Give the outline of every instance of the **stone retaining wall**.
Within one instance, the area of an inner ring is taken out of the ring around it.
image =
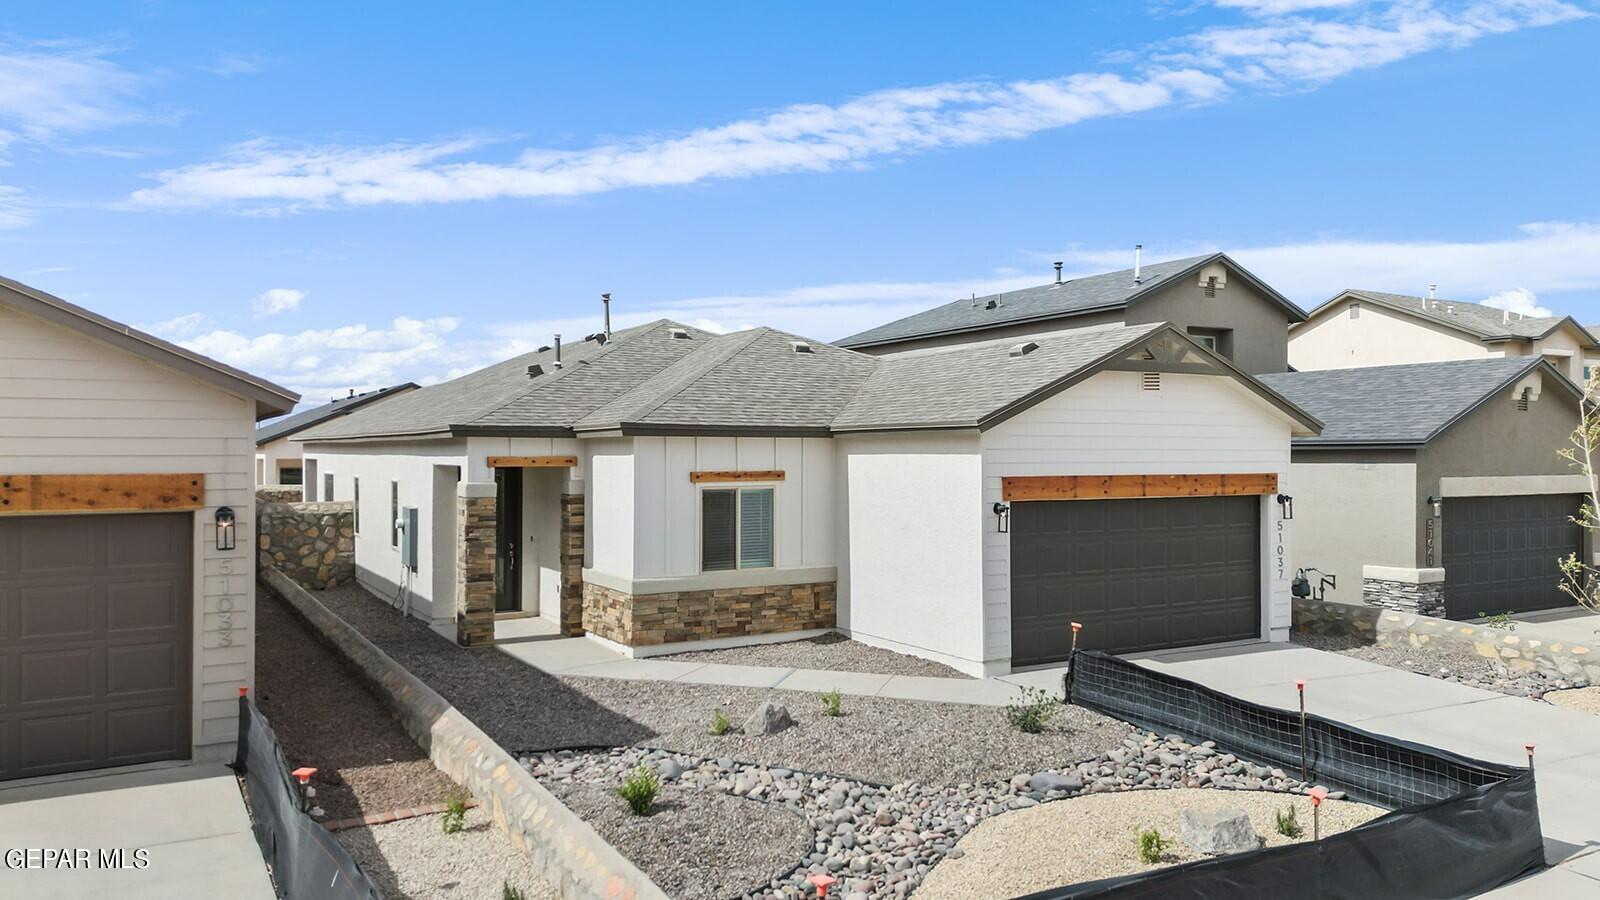
[[[349,501],[281,503],[263,500],[259,492],[256,507],[258,561],[261,568],[276,567],[304,586],[317,590],[332,588],[354,580],[353,507]]]
[[[1445,617],[1444,583],[1415,583],[1374,578],[1365,578],[1363,582],[1363,600],[1374,606],[1401,612],[1437,617]]]
[[[561,897],[570,900],[666,900],[665,893],[591,827],[541,786],[518,762],[448,702],[280,572],[262,566],[260,579],[280,596],[396,711],[402,724],[439,770],[472,793],[494,821],[543,873]]]
[[[287,503],[300,502],[304,500],[304,487],[295,485],[269,485],[256,487],[256,496],[258,500]]]
[[[583,628],[589,632],[630,647],[650,646],[688,641],[833,628],[836,624],[836,585],[832,582],[632,595],[587,581],[584,585]]]

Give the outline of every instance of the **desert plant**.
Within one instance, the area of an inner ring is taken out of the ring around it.
[[[1172,845],[1172,840],[1162,835],[1157,829],[1152,828],[1139,831],[1137,842],[1137,850],[1139,858],[1144,864],[1153,865],[1161,862],[1168,856],[1168,851]]]
[[[1515,610],[1508,610],[1504,612],[1492,615],[1480,610],[1478,614],[1486,627],[1514,632],[1517,624],[1511,617]]]
[[[617,793],[627,804],[631,813],[637,816],[645,816],[651,812],[660,790],[660,781],[656,773],[647,766],[639,766],[631,771],[623,782]]]
[[[1293,839],[1301,837],[1305,831],[1298,821],[1296,808],[1292,805],[1274,813],[1276,830],[1282,836]]]
[[[1589,369],[1579,400],[1579,422],[1569,437],[1569,446],[1556,452],[1585,478],[1586,484],[1580,511],[1570,520],[1593,535],[1600,533],[1600,470],[1596,469],[1596,456],[1600,451],[1600,365]],[[1589,611],[1600,613],[1600,569],[1575,554],[1557,560],[1562,578],[1560,589]]]
[[[722,709],[717,709],[712,716],[709,732],[715,736],[721,736],[726,734],[731,731],[733,726],[731,721]]]
[[[1021,696],[1006,707],[1005,713],[1007,721],[1018,730],[1028,734],[1039,734],[1053,715],[1058,702],[1056,698],[1043,689],[1025,686],[1021,690]]]
[[[455,788],[447,797],[445,810],[441,816],[441,826],[444,834],[456,834],[462,830],[468,802],[468,796],[465,791]]]
[[[502,900],[526,900],[526,896],[523,891],[507,882],[503,882],[502,891]]]
[[[842,715],[842,695],[839,690],[835,689],[820,693],[821,708],[822,715],[829,717],[837,717]]]

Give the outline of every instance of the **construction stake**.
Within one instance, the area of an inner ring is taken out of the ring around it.
[[[1301,782],[1307,781],[1309,776],[1307,754],[1307,722],[1305,700],[1305,679],[1297,679],[1296,684],[1299,697],[1300,729]]]

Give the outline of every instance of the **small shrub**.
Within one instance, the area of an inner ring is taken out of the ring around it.
[[[1511,617],[1515,611],[1511,610],[1492,615],[1480,610],[1478,614],[1486,627],[1515,632],[1517,624]]]
[[[838,717],[842,715],[842,695],[839,690],[833,689],[820,694],[821,708],[822,715],[829,717]]]
[[[502,891],[502,900],[526,900],[526,896],[523,891],[507,882],[503,882]]]
[[[1277,832],[1282,836],[1293,839],[1301,837],[1305,831],[1298,821],[1296,808],[1291,805],[1275,813],[1275,824]]]
[[[1038,734],[1042,731],[1055,712],[1059,701],[1045,690],[1032,687],[1023,687],[1021,697],[1006,707],[1005,714],[1008,722],[1015,728],[1027,734]]]
[[[1160,863],[1167,857],[1169,849],[1172,845],[1172,840],[1164,836],[1157,830],[1152,828],[1140,831],[1137,840],[1137,850],[1139,858],[1145,864],[1152,865]]]
[[[644,816],[651,812],[660,790],[660,781],[656,773],[647,766],[639,766],[630,772],[618,790],[618,795],[624,799],[633,815]]]
[[[444,834],[456,834],[462,830],[468,802],[468,796],[465,791],[458,788],[451,791],[446,801],[446,808],[441,817],[441,826]]]
[[[721,736],[726,734],[731,731],[733,726],[731,721],[722,709],[718,709],[713,714],[710,726],[710,734],[717,736]]]

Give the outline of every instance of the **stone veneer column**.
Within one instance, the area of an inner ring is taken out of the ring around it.
[[[456,614],[457,643],[465,647],[493,646],[494,641],[496,544],[498,540],[495,485],[463,483],[458,494]]]
[[[583,615],[583,592],[582,571],[584,560],[585,501],[583,494],[562,494],[560,502],[560,620],[563,631],[567,636],[577,637],[584,634]]]
[[[1446,614],[1444,591],[1445,585],[1445,572],[1439,568],[1409,569],[1373,566],[1364,566],[1362,600],[1369,605],[1407,613],[1443,618]]]

